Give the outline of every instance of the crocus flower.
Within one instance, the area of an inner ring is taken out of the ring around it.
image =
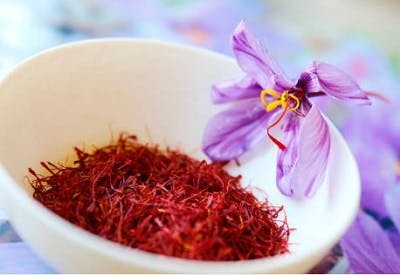
[[[349,108],[350,106],[335,104],[321,97],[322,101],[318,101],[319,106],[324,112],[342,131],[346,140],[357,160],[360,170],[362,186],[361,207],[381,216],[387,215],[384,198],[388,188],[396,179],[396,173],[395,168],[398,164],[400,152],[400,114],[398,108],[400,101],[400,95],[398,91],[399,83],[395,76],[392,64],[386,55],[378,48],[367,40],[357,37],[340,41],[336,48],[323,56],[345,70],[363,86],[375,91],[379,91],[381,100],[376,100],[371,108]],[[387,100],[392,103],[388,105]]]
[[[351,269],[358,273],[400,273],[400,267],[400,147],[399,143],[400,135],[400,117],[399,113],[400,95],[392,94],[386,94],[392,102],[390,105],[379,102],[372,108],[353,114],[343,129],[345,135],[357,159],[361,173],[362,185],[362,192],[361,209],[354,224],[350,228],[341,242],[343,250],[349,261]]]
[[[361,207],[359,214],[341,242],[341,246],[352,271],[358,273],[400,273],[400,267],[400,145],[400,115],[398,107],[400,103],[400,96],[398,92],[399,83],[395,78],[388,59],[381,52],[364,41],[352,40],[345,43],[342,48],[332,54],[332,59],[346,69],[351,74],[368,86],[381,92],[383,96],[391,100],[391,105],[381,101],[376,101],[373,107],[360,110],[341,109],[340,114],[346,113],[347,119],[341,122],[343,133],[358,162],[362,184]]]
[[[351,270],[357,273],[400,273],[400,267],[400,202],[399,204],[400,189],[400,185],[391,185],[390,192],[386,193],[386,206],[387,210],[390,214],[389,218],[383,219],[379,219],[363,211],[360,211],[355,221],[341,241],[341,245],[349,261]]]
[[[297,81],[289,79],[263,46],[248,30],[246,23],[242,21],[235,29],[232,40],[233,51],[239,66],[245,72],[245,76],[237,81],[214,86],[212,92],[212,100],[218,104],[232,102],[236,103],[226,110],[214,116],[206,127],[203,140],[203,150],[212,161],[224,161],[238,158],[262,139],[267,128],[267,135],[279,148],[277,166],[277,185],[282,194],[289,196],[312,196],[320,185],[324,176],[329,155],[330,147],[330,137],[328,125],[317,107],[311,103],[310,98],[325,95],[341,101],[357,104],[370,104],[368,96],[351,77],[332,65],[326,63],[315,61],[305,70],[301,73]],[[273,136],[269,130],[283,120],[282,131],[282,141]]]
[[[358,112],[350,112],[350,116],[346,123],[342,128],[343,133],[358,162],[361,176],[362,188],[361,204],[362,208],[374,213],[382,218],[388,215],[385,205],[385,195],[392,184],[400,180],[400,146],[399,142],[400,138],[400,113],[398,107],[400,103],[400,95],[395,93],[396,89],[392,89],[393,93],[386,92],[385,96],[391,100],[391,104],[377,101],[372,108],[365,109]]]

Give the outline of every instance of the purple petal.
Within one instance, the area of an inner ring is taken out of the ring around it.
[[[342,239],[341,244],[345,254],[348,257],[352,270],[357,273],[396,273],[400,272],[400,257],[396,252],[387,234],[373,218],[363,212],[359,212],[355,221]]]
[[[269,119],[274,112],[266,112],[265,107],[258,98],[244,101],[214,116],[208,124],[205,130],[203,140],[203,150],[210,159],[214,161],[222,161],[235,159],[259,142],[266,134],[266,130]]]
[[[285,76],[283,71],[277,63],[272,58],[260,42],[253,34],[248,31],[247,24],[243,21],[241,21],[234,31],[232,42],[233,50],[238,63],[242,70],[248,74],[251,77],[256,80],[258,84],[264,88],[272,88],[280,92],[289,89],[295,84]]]
[[[398,232],[400,232],[400,185],[396,184],[393,184],[388,190],[386,194],[385,195],[385,204],[388,212],[392,220],[397,228]]]
[[[330,150],[330,137],[328,125],[317,108],[313,105],[305,117],[299,117],[291,112],[285,121],[283,127],[283,135],[282,142],[287,145],[286,150],[278,152],[277,173],[277,181],[278,187],[282,193],[288,196],[312,196],[318,188],[322,182],[324,177]]]
[[[382,112],[376,112],[375,115],[368,115],[370,108],[365,108],[347,121],[346,125],[342,128],[344,135],[354,154],[357,160],[361,175],[362,189],[361,204],[363,208],[375,212],[382,216],[388,215],[385,205],[385,195],[390,187],[396,180],[395,164],[398,158],[397,152],[391,143],[386,140],[385,135],[387,134],[384,129],[377,125],[386,123],[386,117],[380,117]],[[376,104],[372,109],[376,110]]]
[[[397,255],[400,255],[400,236],[399,231],[394,227],[392,227],[388,229],[385,229],[385,231],[389,238],[392,244],[394,249],[395,249]]]
[[[213,102],[217,104],[229,102],[238,100],[251,98],[258,97],[262,91],[262,87],[257,84],[258,83],[249,76],[245,76],[244,78],[238,81],[227,82],[218,85],[214,85],[212,89],[212,94],[211,92]]]
[[[385,206],[385,195],[390,187],[396,180],[396,174],[394,165],[397,157],[396,153],[391,146],[381,141],[377,141],[367,135],[358,137],[365,140],[361,142],[364,144],[364,148],[355,148],[354,152],[358,162],[360,169],[362,184],[362,190],[361,203],[364,208],[371,210],[383,216],[387,215],[387,209]],[[354,142],[352,142],[352,148],[354,148]],[[368,146],[372,146],[372,148],[368,148]]]
[[[370,105],[371,103],[367,95],[349,75],[332,65],[326,63],[314,61],[310,67],[304,72],[301,75],[298,85],[302,87],[307,93],[323,92],[332,97],[339,100],[355,104]]]

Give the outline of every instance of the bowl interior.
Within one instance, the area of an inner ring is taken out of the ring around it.
[[[45,217],[44,222],[51,224],[47,229],[70,234],[73,242],[111,258],[129,271],[136,265],[148,265],[149,270],[181,272],[195,271],[216,271],[221,263],[205,263],[174,259],[166,257],[157,258],[157,262],[150,261],[152,255],[118,247],[78,230],[71,230],[68,224],[39,206],[30,196],[31,190],[25,179],[28,167],[38,168],[41,160],[65,161],[75,145],[87,147],[108,143],[112,134],[127,131],[138,135],[141,141],[149,141],[178,148],[198,158],[204,158],[200,147],[203,130],[208,120],[219,109],[211,103],[209,92],[212,84],[237,77],[241,75],[234,61],[229,58],[202,50],[150,41],[122,40],[102,40],[72,44],[47,51],[32,58],[18,67],[7,76],[0,85],[0,162],[2,166],[0,177],[4,206],[21,235],[27,239],[40,254],[48,258],[51,263],[63,271],[83,271],[72,267],[73,263],[67,259],[56,260],[35,241],[35,234],[28,233],[21,214]],[[322,257],[325,252],[338,240],[351,221],[357,208],[360,190],[357,168],[353,158],[338,131],[330,124],[332,147],[327,176],[321,189],[312,199],[298,200],[285,197],[278,192],[275,181],[276,148],[266,139],[255,149],[240,159],[242,166],[231,165],[227,168],[233,173],[243,174],[243,185],[251,184],[265,190],[272,204],[285,205],[290,227],[296,228],[291,237],[291,253],[287,255],[241,263],[222,263],[224,271],[246,272],[252,271],[289,272],[303,272]],[[16,193],[21,201],[17,203],[11,201]],[[20,210],[21,205],[30,206]]]

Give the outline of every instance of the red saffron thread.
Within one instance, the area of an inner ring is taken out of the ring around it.
[[[165,255],[198,260],[228,261],[252,259],[271,256],[288,252],[289,229],[283,207],[272,206],[266,201],[259,201],[251,192],[240,186],[240,176],[234,177],[223,170],[223,164],[209,164],[204,161],[198,161],[176,150],[162,150],[156,145],[140,144],[134,135],[121,134],[116,143],[96,149],[91,154],[75,147],[77,159],[72,166],[57,165],[49,162],[40,163],[48,175],[42,175],[29,168],[28,172],[34,176],[29,181],[34,190],[33,197],[54,212],[72,223],[97,235],[130,247]]]
[[[284,117],[288,109],[288,106],[286,106],[283,110],[279,116],[272,124],[268,126],[267,130],[267,134],[268,136],[271,140],[273,142],[277,145],[279,149],[283,151],[286,150],[286,145],[285,145],[276,138],[270,133],[270,130],[278,124]]]

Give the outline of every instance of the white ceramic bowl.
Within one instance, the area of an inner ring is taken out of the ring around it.
[[[101,145],[109,142],[110,132],[117,133],[122,130],[137,134],[144,141],[149,139],[160,144],[176,146],[198,157],[203,157],[200,148],[202,133],[207,121],[217,109],[211,102],[209,94],[211,84],[242,75],[233,59],[204,50],[152,41],[124,39],[112,39],[81,42],[50,49],[31,58],[18,66],[5,77],[0,84],[0,199],[18,233],[51,265],[61,272],[78,273],[187,272],[219,272],[240,273],[245,272],[272,273],[305,272],[318,262],[340,238],[353,219],[358,206],[360,191],[359,177],[356,164],[342,137],[331,124],[332,148],[327,175],[324,184],[315,197],[310,200],[299,201],[282,196],[275,186],[276,150],[266,138],[260,147],[245,156],[239,170],[234,166],[229,167],[234,174],[238,172],[244,175],[243,184],[251,183],[265,189],[272,204],[285,204],[290,226],[296,228],[291,237],[290,254],[268,258],[237,262],[214,262],[192,261],[156,255],[125,247],[102,239],[78,228],[52,213],[31,198],[31,190],[25,178],[28,167],[38,168],[40,160],[63,160],[75,145]]]

